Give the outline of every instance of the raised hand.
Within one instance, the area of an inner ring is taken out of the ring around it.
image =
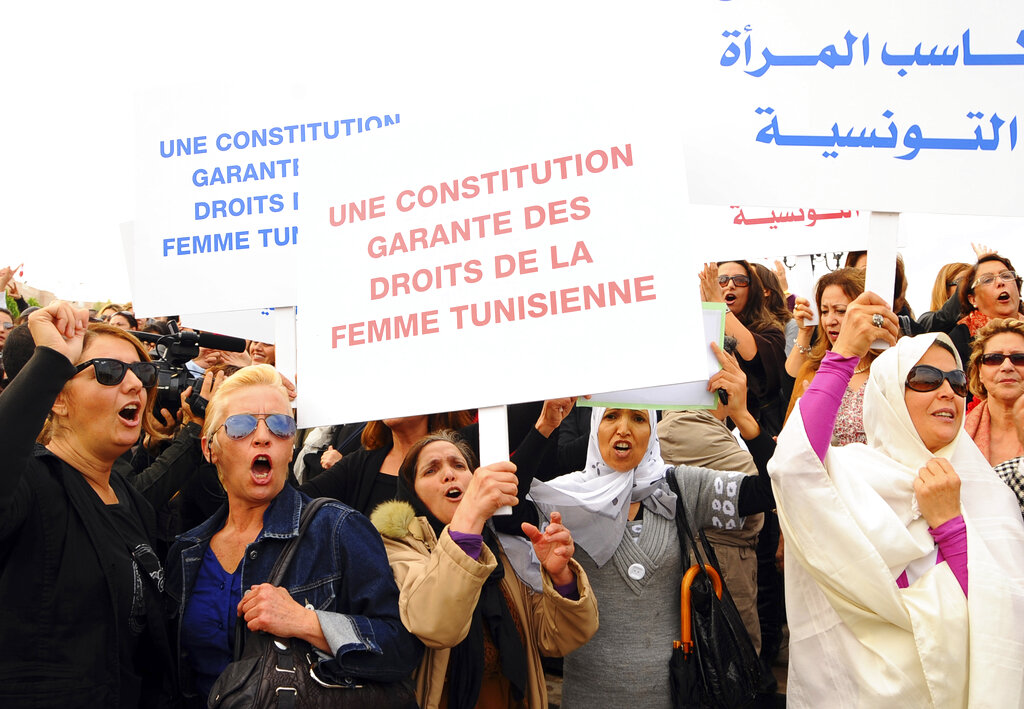
[[[536,555],[542,566],[548,573],[556,585],[565,585],[573,581],[574,576],[568,564],[574,553],[574,544],[571,534],[568,529],[561,524],[561,514],[555,510],[551,515],[551,521],[542,534],[536,526],[526,522],[522,523],[522,529],[533,545]]]
[[[85,332],[88,324],[89,313],[87,308],[74,308],[71,304],[61,301],[54,301],[45,307],[35,311],[29,316],[28,325],[36,346],[46,346],[64,355],[72,363],[76,363],[80,357],[83,348]]]
[[[484,525],[500,507],[518,505],[518,479],[515,474],[516,466],[509,461],[502,461],[478,468],[474,473],[471,481],[452,518],[450,529],[460,532],[478,534],[482,532]]]
[[[947,521],[960,515],[960,479],[949,461],[943,458],[933,458],[923,466],[913,484],[919,507],[923,516],[931,528],[935,529]]]
[[[877,340],[881,340],[890,345],[894,345],[899,333],[898,319],[885,300],[876,294],[868,291],[863,293],[850,303],[847,309],[839,336],[832,350],[844,357],[863,357]]]
[[[724,295],[721,286],[718,282],[718,267],[717,263],[712,262],[706,263],[698,275],[700,282],[701,297],[703,302],[716,302],[725,303]]]
[[[541,413],[535,426],[540,433],[546,438],[556,429],[570,412],[578,397],[568,397],[544,401]]]

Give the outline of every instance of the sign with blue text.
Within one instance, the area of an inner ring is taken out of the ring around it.
[[[1006,215],[1023,215],[1024,145],[1017,146],[1024,126],[1024,5],[990,0],[968,3],[951,1],[822,3],[811,0],[779,0],[775,2],[702,0],[685,4],[687,40],[683,45],[682,88],[697,104],[682,115],[691,200],[697,203],[728,205],[822,204],[858,210]]]

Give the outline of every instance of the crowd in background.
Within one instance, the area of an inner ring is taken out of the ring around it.
[[[775,692],[773,668],[791,636],[792,706],[849,706],[931,692],[923,706],[973,706],[987,642],[1002,654],[999,626],[1016,617],[1017,588],[967,586],[982,573],[1002,573],[1024,553],[1024,312],[1020,278],[1008,257],[978,246],[973,261],[948,263],[938,271],[927,311],[917,316],[906,299],[906,269],[899,259],[892,293],[865,293],[865,252],[850,252],[845,265],[821,276],[810,293],[790,293],[783,263],[772,269],[740,260],[706,264],[693,280],[702,300],[726,305],[724,348],[712,347],[723,368],[707,385],[721,395],[717,409],[654,412],[581,407],[571,398],[508,406],[510,461],[478,467],[476,411],[456,411],[295,430],[292,383],[275,371],[275,345],[251,341],[234,352],[198,346],[179,372],[162,364],[158,341],[179,332],[175,317],[137,318],[129,303],[82,310],[58,301],[41,308],[23,299],[12,268],[0,269],[8,306],[0,309],[0,424],[5,471],[0,481],[0,688],[5,706],[203,706],[235,650],[235,623],[308,642],[328,675],[410,685],[421,706],[547,706],[544,672],[565,673],[563,706],[668,706],[667,657],[678,623],[678,569],[684,562],[674,532],[676,505],[708,531],[730,592],[763,667],[762,693]],[[958,647],[959,617],[970,618],[970,647],[939,660],[924,652],[891,678],[864,649],[872,644],[910,654],[921,627]],[[307,545],[279,587],[266,583],[270,568],[312,497],[333,500],[315,515]],[[890,597],[871,596],[834,558],[859,545],[879,562],[864,577],[892,580]],[[811,680],[807,658],[822,654],[839,658],[840,669]],[[172,373],[191,383],[177,400],[158,399],[157,390]],[[900,589],[916,589],[941,606],[934,614],[901,600]],[[904,543],[871,536],[888,523],[908,535]],[[968,665],[940,682],[931,675],[953,660]],[[1001,678],[1024,697],[1024,669]],[[808,538],[806,529],[819,523],[831,540]]]

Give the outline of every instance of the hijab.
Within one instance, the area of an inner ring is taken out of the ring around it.
[[[649,510],[668,519],[674,519],[676,496],[669,488],[665,478],[670,467],[662,460],[656,430],[656,411],[649,411],[650,437],[642,459],[634,469],[624,472],[617,472],[605,462],[600,452],[599,430],[606,408],[594,407],[592,415],[586,467],[582,470],[564,475],[547,482],[533,481],[529,497],[547,517],[555,509],[562,514],[562,523],[572,531],[575,544],[583,548],[600,568],[610,559],[621,541],[626,525],[630,503],[640,502]]]
[[[904,401],[906,375],[937,341],[950,346],[959,367],[960,361],[946,334],[933,334],[902,338],[873,362],[864,397],[864,420],[867,443],[828,449],[824,462],[828,485],[819,487],[801,482],[818,462],[801,430],[782,434],[771,468],[788,549],[800,565],[786,581],[794,586],[795,607],[790,624],[813,656],[836,656],[856,682],[855,668],[884,653],[916,653],[922,674],[876,676],[874,692],[929,693],[936,706],[1016,706],[1022,697],[1019,667],[1024,660],[1024,646],[1013,638],[1024,621],[1024,529],[1013,493],[997,477],[972,440],[961,430],[942,449],[930,452],[917,432]],[[967,530],[969,586],[966,600],[948,567],[935,565],[936,548],[917,504],[913,484],[921,467],[937,456],[948,460],[961,479],[961,509]],[[816,689],[814,677],[793,683],[795,692],[835,691],[827,682]],[[894,580],[905,570],[910,586],[899,590]],[[814,513],[815,502],[822,505],[829,519],[823,520]],[[840,618],[845,624],[841,633],[834,629]],[[1016,667],[1012,677],[1005,673],[1010,665]]]

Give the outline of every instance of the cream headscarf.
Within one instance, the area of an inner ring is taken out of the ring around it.
[[[586,551],[598,566],[602,566],[611,558],[622,539],[631,502],[641,502],[653,512],[667,518],[674,518],[676,498],[665,481],[666,471],[671,468],[662,461],[656,430],[656,411],[648,411],[651,432],[646,451],[640,463],[632,470],[622,473],[614,470],[606,464],[600,452],[598,437],[599,426],[606,409],[595,407],[592,415],[587,461],[584,470],[564,475],[547,482],[533,481],[529,497],[547,517],[554,509],[561,513],[564,525],[572,531],[574,542]]]
[[[1000,481],[969,437],[960,431],[950,444],[932,454],[919,437],[903,401],[907,373],[937,340],[951,344],[942,334],[902,339],[873,362],[865,394],[864,415],[867,443],[829,449],[823,467],[808,443],[798,414],[780,436],[776,455],[769,466],[789,556],[799,563],[787,566],[787,596],[793,645],[790,684],[794,706],[876,706],[900,700],[907,706],[946,707],[1016,707],[1024,705],[1024,531],[1013,493]],[[914,495],[913,482],[920,468],[932,457],[948,458],[961,480],[961,509],[967,527],[969,586],[966,600],[947,564],[935,565],[936,549]],[[911,586],[900,590],[894,581],[905,569]]]

